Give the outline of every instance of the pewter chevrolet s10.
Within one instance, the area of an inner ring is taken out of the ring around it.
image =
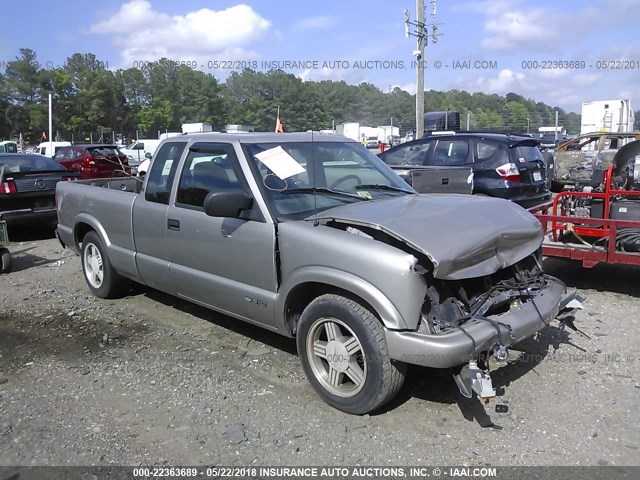
[[[87,284],[96,297],[109,298],[122,294],[129,279],[294,338],[305,374],[318,395],[335,408],[358,415],[375,410],[393,398],[403,384],[407,363],[437,368],[454,368],[456,383],[464,395],[496,396],[486,364],[491,355],[504,359],[510,346],[538,332],[569,305],[562,282],[542,272],[540,264],[541,228],[539,222],[521,207],[505,200],[464,195],[419,195],[379,159],[357,143],[335,135],[308,133],[205,134],[168,138],[158,148],[144,182],[134,178],[57,183],[58,235],[62,242],[80,255]]]

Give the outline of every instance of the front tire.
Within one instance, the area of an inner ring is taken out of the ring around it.
[[[377,318],[367,309],[355,301],[338,295],[328,294],[314,299],[304,310],[299,321],[297,335],[297,348],[306,377],[318,395],[327,403],[337,409],[353,414],[363,414],[376,410],[395,397],[401,388],[405,377],[406,364],[391,360],[388,355],[383,326]]]
[[[105,246],[98,234],[92,231],[86,234],[82,242],[82,252],[81,256],[84,275],[87,284],[92,293],[99,298],[116,298],[122,296],[125,292],[128,286],[127,281],[114,270],[109,260]]]

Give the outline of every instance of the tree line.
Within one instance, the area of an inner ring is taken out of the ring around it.
[[[397,87],[384,92],[370,82],[352,86],[343,81],[304,82],[295,75],[279,70],[263,71],[245,70],[231,73],[223,83],[210,74],[167,59],[146,63],[139,68],[112,70],[92,53],[74,53],[58,68],[43,68],[38,61],[36,52],[26,48],[20,50],[15,60],[8,62],[0,76],[0,138],[15,139],[21,134],[27,143],[38,143],[48,128],[48,93],[52,94],[54,105],[54,131],[65,140],[87,136],[89,132],[105,135],[108,142],[115,133],[130,138],[157,135],[158,131],[179,131],[184,122],[208,122],[217,130],[228,124],[252,125],[256,131],[273,131],[278,106],[286,131],[298,131],[327,129],[342,122],[357,122],[372,126],[393,124],[405,131],[413,129],[415,120],[415,96]],[[425,92],[425,111],[455,110],[461,113],[462,128],[466,128],[467,111],[471,128],[492,128],[536,132],[538,126],[554,126],[556,108],[510,92],[506,96],[451,90]],[[561,125],[572,133],[580,130],[580,115],[557,108]]]

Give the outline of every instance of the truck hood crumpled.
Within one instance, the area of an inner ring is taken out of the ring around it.
[[[359,226],[379,230],[427,256],[433,264],[433,277],[448,280],[455,280],[485,276],[515,263],[536,251],[542,243],[543,233],[539,221],[520,206],[506,200],[466,195],[409,195],[382,200],[359,202],[326,210],[309,219],[334,222],[355,227]]]

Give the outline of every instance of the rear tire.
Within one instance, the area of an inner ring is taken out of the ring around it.
[[[383,326],[377,318],[367,309],[355,301],[338,295],[328,294],[314,299],[304,310],[299,321],[297,335],[297,348],[306,377],[318,395],[327,403],[335,408],[351,414],[364,414],[379,408],[394,398],[402,387],[406,370],[406,364],[391,360],[388,354]]]
[[[84,276],[87,284],[92,293],[99,298],[116,298],[122,296],[126,291],[128,287],[128,281],[114,270],[109,260],[104,243],[96,232],[92,231],[85,235],[82,242],[82,252],[81,257]]]
[[[0,248],[0,273],[10,273],[12,268],[12,258],[10,253],[8,249],[4,248]]]

